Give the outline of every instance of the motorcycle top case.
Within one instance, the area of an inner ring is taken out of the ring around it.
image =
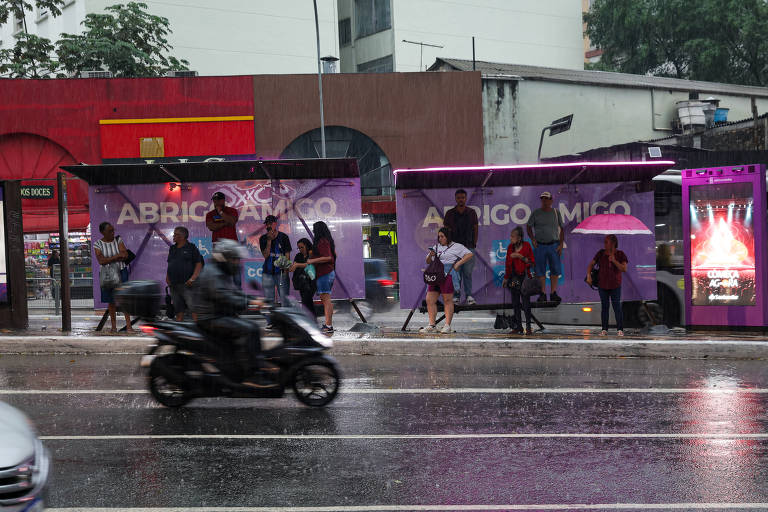
[[[162,295],[160,285],[157,281],[141,280],[136,280],[124,283],[117,288],[114,293],[116,305],[120,310],[133,316],[146,317],[153,317],[159,314]]]

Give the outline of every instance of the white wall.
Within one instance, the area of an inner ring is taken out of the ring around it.
[[[144,0],[150,13],[168,18],[173,32],[169,38],[175,56],[190,61],[190,69],[196,70],[202,75],[317,73],[317,55],[313,5],[311,0],[230,0],[213,2],[209,0]],[[122,2],[118,0],[76,0],[73,4],[63,9],[63,16],[37,24],[28,15],[27,24],[31,33],[39,28],[40,35],[54,39],[63,31],[74,32],[86,13],[103,12],[104,7]],[[339,56],[337,6],[336,0],[317,0],[319,17],[321,56]],[[0,31],[4,49],[14,44],[10,35],[11,28],[9,24]]]
[[[583,69],[582,9],[579,0],[540,0],[536,2],[528,0],[393,0],[392,10],[396,49],[396,71],[420,71],[420,46],[404,43],[403,39],[441,45],[445,48],[424,47],[422,67],[431,65],[437,57],[472,59],[472,36],[475,36],[476,60],[572,69]]]
[[[688,99],[688,92],[677,91],[549,82],[534,80],[510,81],[484,79],[483,94],[484,114],[484,133],[486,164],[519,163],[531,163],[536,161],[541,130],[555,119],[573,113],[571,130],[551,137],[545,134],[541,157],[548,157],[575,153],[591,149],[625,143],[667,137],[672,135],[670,123],[674,115],[675,102]],[[752,117],[749,96],[711,94],[721,100],[720,106],[729,108],[729,122]],[[757,108],[760,113],[768,112],[768,98],[757,98]],[[702,99],[711,95],[699,92]]]
[[[27,30],[31,34],[38,35],[55,41],[61,33],[80,33],[82,29],[80,23],[85,15],[85,0],[71,0],[66,6],[61,8],[62,14],[54,18],[49,15],[40,17],[36,8],[31,12],[27,12],[26,19]],[[13,35],[13,16],[9,16],[9,22],[0,27],[0,48],[4,49],[13,48],[17,40]]]

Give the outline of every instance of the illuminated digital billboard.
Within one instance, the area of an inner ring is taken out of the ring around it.
[[[752,306],[756,304],[755,245],[753,219],[753,204],[754,200],[753,185],[750,181],[690,186],[689,198],[690,218],[690,252],[692,293],[690,302],[694,306]]]
[[[0,184],[0,302],[8,302],[7,276],[6,253],[4,204],[3,188]]]

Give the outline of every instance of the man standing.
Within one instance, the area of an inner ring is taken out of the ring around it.
[[[236,229],[236,225],[238,218],[238,213],[236,209],[226,206],[226,196],[220,191],[213,194],[212,198],[214,209],[208,212],[206,216],[206,225],[212,233],[212,243],[214,244],[220,239],[229,239],[238,241]]]
[[[203,267],[203,259],[196,247],[187,241],[189,233],[186,227],[181,226],[174,228],[173,237],[174,244],[169,249],[169,254],[167,259],[168,265],[166,277],[166,283],[170,288],[172,300],[176,314],[176,321],[182,321],[186,310],[192,310],[193,300],[192,288]],[[196,321],[198,316],[192,311],[192,318]]]
[[[478,238],[478,218],[475,210],[466,206],[467,191],[460,189],[455,192],[456,206],[447,211],[444,218],[444,226],[451,229],[452,240],[463,245],[473,253],[473,257],[458,269],[460,280],[454,284],[454,303],[460,303],[461,289],[463,285],[467,305],[472,305],[476,303],[472,295],[472,274],[476,260],[475,256]]]
[[[279,231],[278,220],[274,215],[268,215],[264,221],[267,232],[259,238],[260,249],[265,259],[262,269],[262,282],[266,301],[275,303],[276,289],[281,304],[286,304],[285,299],[289,293],[289,287],[290,281],[288,271],[291,262],[290,260],[291,244],[287,235]],[[275,263],[281,255],[286,256],[283,260],[289,263],[285,266],[279,266]]]
[[[540,282],[542,292],[537,302],[546,302],[546,276],[547,266],[549,267],[551,288],[550,300],[559,303],[561,299],[556,292],[559,277],[563,273],[560,259],[564,243],[564,231],[561,217],[558,211],[552,207],[553,199],[551,192],[544,192],[540,195],[541,207],[532,212],[527,225],[527,232],[534,248],[535,272]]]

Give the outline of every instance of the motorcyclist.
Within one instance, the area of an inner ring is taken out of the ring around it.
[[[226,346],[235,357],[240,370],[244,377],[242,384],[260,388],[277,386],[274,382],[267,379],[259,369],[261,358],[261,342],[258,326],[254,323],[238,317],[238,313],[245,311],[250,300],[233,281],[233,277],[241,273],[241,260],[247,256],[247,250],[235,240],[221,239],[216,242],[212,251],[212,261],[206,265],[197,280],[195,307],[197,314],[197,325],[216,341]]]

